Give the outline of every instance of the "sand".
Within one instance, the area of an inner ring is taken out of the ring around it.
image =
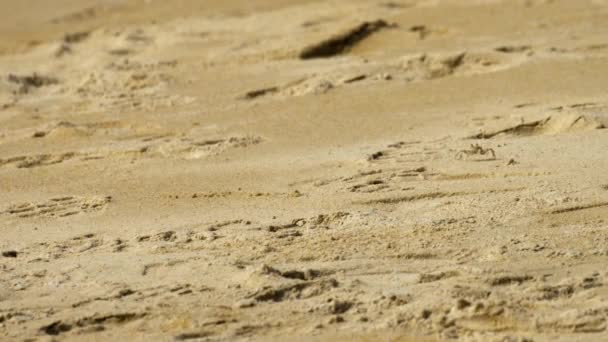
[[[272,341],[595,341],[608,340],[608,129],[608,1],[600,0],[327,0],[175,0],[41,0],[1,1],[0,7],[0,341],[118,341],[231,340]]]

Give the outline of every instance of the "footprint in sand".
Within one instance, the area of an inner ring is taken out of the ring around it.
[[[58,218],[81,214],[88,214],[103,211],[111,201],[111,197],[89,197],[68,196],[52,198],[46,201],[32,203],[32,202],[13,204],[0,213],[1,214],[21,218]]]

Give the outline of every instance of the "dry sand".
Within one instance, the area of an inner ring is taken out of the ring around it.
[[[0,1],[0,340],[133,341],[216,340],[377,341],[608,341],[608,129],[608,31],[608,0],[365,0],[353,1],[257,0],[106,0]]]

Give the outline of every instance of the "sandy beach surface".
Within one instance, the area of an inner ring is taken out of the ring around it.
[[[0,1],[0,341],[474,341],[608,341],[608,19],[607,0],[106,0]]]

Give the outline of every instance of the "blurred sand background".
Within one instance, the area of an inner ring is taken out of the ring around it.
[[[3,1],[0,9],[0,341],[122,341],[227,340],[544,341],[608,341],[608,129],[608,20],[608,0],[263,0],[105,0]]]

